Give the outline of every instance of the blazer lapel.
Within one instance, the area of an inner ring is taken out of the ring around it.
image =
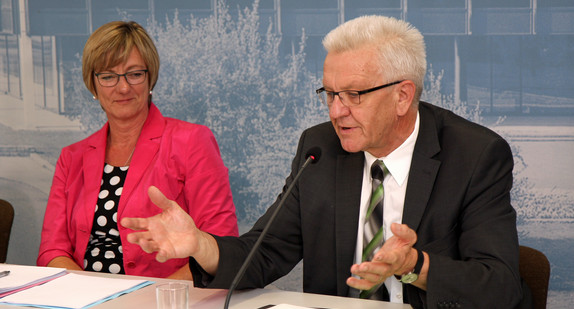
[[[124,186],[118,209],[118,217],[121,217],[127,203],[134,192],[147,170],[159,150],[161,139],[165,126],[165,120],[155,105],[151,104],[148,116],[136,145]]]
[[[346,280],[350,274],[350,267],[354,262],[359,215],[362,183],[364,160],[364,156],[362,152],[338,156],[336,174],[335,209],[336,238],[337,266],[337,291],[338,295],[348,295],[349,286],[346,284]]]
[[[84,200],[83,207],[88,208],[82,213],[85,213],[86,226],[91,226],[100,189],[105,157],[105,151],[107,139],[108,127],[107,122],[102,129],[92,136],[88,142],[82,157],[82,165],[84,189]]]
[[[440,161],[432,158],[440,151],[436,121],[426,105],[422,101],[419,108],[420,118],[420,127],[414,151],[410,169],[403,213],[403,222],[416,231],[417,230],[430,197],[440,165]]]

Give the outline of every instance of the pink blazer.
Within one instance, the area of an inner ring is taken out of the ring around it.
[[[237,220],[228,178],[228,171],[222,161],[217,143],[211,131],[204,126],[164,117],[152,103],[134,152],[118,207],[118,223],[124,217],[148,217],[159,213],[160,209],[150,202],[147,192],[150,185],[157,186],[168,198],[176,201],[194,220],[199,229],[220,236],[229,235],[238,236]],[[106,143],[109,127],[106,123],[103,128],[87,138],[63,149],[58,160],[46,210],[37,265],[44,266],[55,257],[64,256],[74,259],[82,268],[85,253],[90,236],[103,171]],[[129,243],[126,238],[130,231],[118,224],[123,250],[125,274],[158,277],[166,277],[188,263],[188,259],[174,259],[161,264],[155,260],[155,254],[147,254],[138,246]]]

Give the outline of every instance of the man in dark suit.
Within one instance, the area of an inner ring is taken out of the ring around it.
[[[529,295],[519,276],[518,263],[519,254],[515,212],[510,203],[513,162],[511,150],[503,138],[486,128],[463,119],[448,111],[420,101],[426,66],[426,57],[423,36],[407,22],[380,16],[365,16],[346,22],[329,33],[323,41],[327,54],[324,65],[323,87],[316,91],[328,107],[331,121],[306,130],[301,136],[292,167],[279,201],[301,167],[310,148],[320,147],[322,154],[318,163],[306,169],[286,199],[284,206],[266,236],[238,288],[263,287],[286,274],[303,258],[303,288],[305,292],[344,296],[358,296],[409,303],[416,308],[503,308],[529,307]],[[195,285],[219,288],[227,288],[276,207],[277,202],[259,219],[250,231],[238,238],[213,236],[199,231],[190,218],[153,187],[149,198],[165,211],[160,215],[145,219],[123,219],[122,224],[127,227],[146,231],[129,234],[128,241],[137,243],[148,252],[158,251],[157,260],[189,256]],[[378,182],[371,177],[372,162],[382,162],[384,166]],[[382,240],[374,245],[374,251],[365,254],[365,249],[378,234]],[[372,216],[379,216],[376,229],[367,226]],[[383,193],[377,202],[369,202],[377,190]]]

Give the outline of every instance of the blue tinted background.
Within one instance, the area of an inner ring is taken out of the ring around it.
[[[134,20],[145,26],[156,41],[162,62],[159,81],[154,92],[154,101],[165,115],[208,125],[217,137],[225,163],[229,167],[233,193],[243,232],[270,204],[282,187],[300,132],[311,125],[327,120],[327,112],[316,100],[313,90],[321,86],[323,51],[320,40],[330,30],[346,20],[365,14],[380,14],[408,20],[426,36],[429,69],[425,99],[492,128],[508,139],[513,148],[516,163],[513,202],[519,216],[520,242],[545,252],[550,260],[552,268],[548,308],[568,308],[574,296],[574,248],[574,178],[570,162],[574,148],[574,4],[568,0],[485,0],[481,1],[459,0],[264,0],[257,2],[240,0],[216,1],[151,0],[147,1],[127,0],[0,0],[0,197],[14,203],[16,215],[8,257],[8,263],[35,264],[44,210],[56,161],[61,148],[83,138],[100,127],[105,119],[101,109],[86,90],[81,79],[79,58],[86,39],[93,30],[110,20]],[[275,284],[283,288],[300,290],[300,271],[299,267],[288,277]]]

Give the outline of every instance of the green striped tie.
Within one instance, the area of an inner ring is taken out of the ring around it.
[[[384,196],[383,179],[389,172],[382,160],[377,160],[371,165],[372,184],[373,188],[370,203],[365,218],[364,233],[364,247],[362,255],[362,261],[371,260],[376,249],[381,246],[384,240],[383,221],[383,200]],[[373,293],[381,286],[378,285],[368,290],[361,291],[360,298],[370,298]],[[365,232],[370,231],[370,234]]]

